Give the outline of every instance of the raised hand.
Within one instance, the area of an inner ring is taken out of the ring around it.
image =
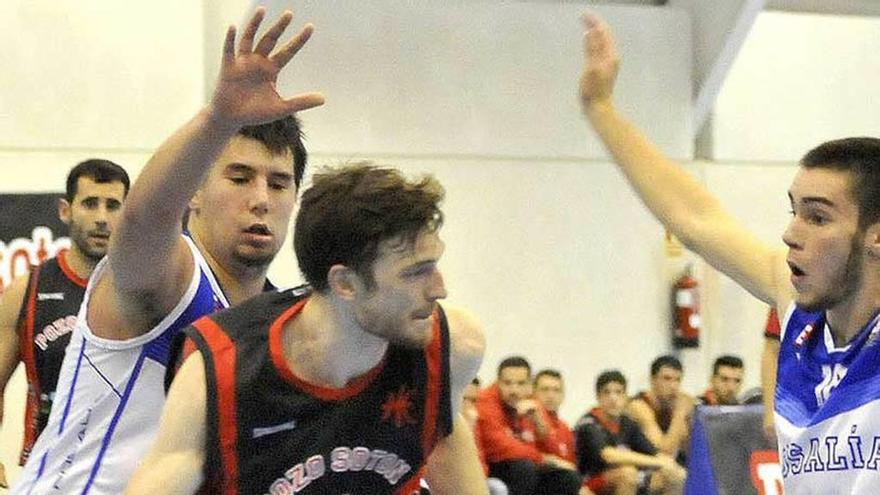
[[[590,106],[599,103],[610,103],[619,66],[619,59],[609,27],[603,20],[591,12],[584,16],[585,31],[584,39],[585,65],[579,83],[580,96],[584,109],[588,110]]]
[[[226,33],[219,79],[211,101],[210,111],[212,118],[231,127],[238,127],[269,122],[293,113],[324,104],[323,94],[317,93],[303,93],[287,99],[278,94],[276,86],[277,76],[309,39],[313,31],[313,25],[307,24],[291,39],[273,52],[279,39],[291,22],[293,15],[290,11],[284,12],[276,22],[261,38],[254,47],[256,33],[265,15],[265,8],[258,8],[250,20],[239,42],[238,50],[235,49],[236,28],[231,25]]]

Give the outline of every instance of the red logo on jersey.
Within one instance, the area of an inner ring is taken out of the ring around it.
[[[403,384],[398,391],[388,393],[385,401],[382,406],[382,420],[385,421],[392,419],[398,428],[402,427],[407,424],[415,424],[416,420],[410,415],[410,409],[412,406],[412,392]]]
[[[753,486],[755,487],[760,495],[780,495],[783,493],[782,472],[779,463],[779,459],[778,452],[773,450],[759,450],[751,453],[750,460],[750,472]]]

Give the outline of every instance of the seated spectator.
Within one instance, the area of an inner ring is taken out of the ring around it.
[[[477,425],[478,434],[489,465],[489,475],[503,480],[511,495],[553,494],[558,495],[577,495],[582,482],[573,463],[556,454],[551,454],[557,447],[548,436],[549,415],[536,401],[529,398],[532,392],[531,368],[527,360],[519,356],[504,359],[498,367],[497,382],[480,393],[477,403],[478,412]]]
[[[598,405],[580,419],[575,428],[578,468],[586,478],[584,484],[598,494],[633,495],[641,489],[653,494],[681,494],[686,473],[671,456],[660,453],[645,436],[636,422],[622,414],[627,400],[625,377],[617,370],[603,372],[597,379],[596,390]]]
[[[480,436],[476,434],[476,424],[479,413],[476,406],[478,395],[480,391],[480,379],[475,377],[471,384],[466,387],[464,392],[462,406],[462,414],[474,433],[475,440],[484,474],[488,476],[489,470],[484,451],[481,444]],[[508,495],[508,491],[506,486],[500,479],[496,478],[488,477],[487,480],[490,495]]]
[[[740,404],[738,397],[742,384],[744,372],[744,367],[742,359],[736,356],[730,355],[724,355],[717,358],[713,365],[713,372],[710,382],[710,387],[698,399],[699,403],[703,405],[736,405]]]
[[[683,367],[678,359],[670,355],[663,355],[654,360],[651,365],[651,389],[637,394],[626,407],[626,412],[640,427],[645,435],[659,451],[676,458],[680,464],[686,465],[686,456],[690,419],[694,406],[694,399],[680,390],[683,371]]]
[[[543,369],[536,374],[534,380],[534,397],[548,413],[547,433],[548,437],[547,443],[555,443],[555,448],[549,453],[555,454],[573,463],[575,462],[574,437],[571,429],[567,423],[559,417],[558,413],[565,396],[564,389],[564,382],[560,372],[553,369]]]

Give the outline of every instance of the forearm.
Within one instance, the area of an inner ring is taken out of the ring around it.
[[[662,460],[655,456],[648,455],[616,447],[607,447],[601,450],[601,456],[603,461],[610,465],[621,466],[633,466],[639,468],[660,468],[663,464]]]
[[[156,289],[176,277],[175,271],[181,267],[178,263],[170,261],[182,255],[180,236],[182,229],[182,220],[191,199],[209,173],[211,166],[236,131],[220,124],[210,117],[207,110],[203,110],[169,138],[157,149],[131,189],[124,208],[122,220],[113,237],[108,255],[113,267],[124,267],[124,270],[114,270],[114,286],[122,294],[132,293],[137,294]]]
[[[147,458],[135,473],[127,485],[124,495],[191,495],[197,492],[203,480],[201,472],[201,462],[191,455],[179,454],[167,454],[160,457]]]
[[[211,117],[210,111],[205,107],[161,144],[150,159],[132,187],[125,205],[125,220],[118,229],[123,234],[143,226],[146,221],[153,229],[159,221],[159,227],[170,227],[177,228],[190,200],[207,175],[211,166],[227,145],[238,129]]]
[[[630,183],[653,214],[688,246],[694,234],[692,225],[701,219],[716,215],[722,211],[718,202],[693,176],[671,161],[633,125],[620,115],[609,100],[591,103],[585,110],[586,116]]]
[[[460,415],[455,422],[452,434],[439,442],[429,459],[427,465],[426,477],[431,488],[431,492],[438,495],[488,495],[488,488],[471,432]]]

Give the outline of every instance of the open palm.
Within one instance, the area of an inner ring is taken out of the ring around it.
[[[276,82],[279,73],[305,44],[313,32],[312,25],[306,25],[290,40],[273,53],[279,39],[293,19],[292,12],[285,12],[254,46],[255,35],[265,15],[265,9],[259,8],[249,22],[243,34],[236,52],[235,47],[236,28],[230,27],[227,31],[223,49],[223,55],[219,78],[211,103],[214,114],[224,121],[238,126],[259,124],[272,121],[293,113],[323,104],[323,96],[319,93],[308,93],[296,95],[288,99],[283,98],[277,91]]]
[[[619,58],[615,47],[613,38],[607,25],[597,16],[593,14],[587,14],[584,19],[586,30],[584,37],[585,65],[579,84],[580,95],[583,104],[587,106],[598,101],[605,101],[611,98],[619,66]]]

